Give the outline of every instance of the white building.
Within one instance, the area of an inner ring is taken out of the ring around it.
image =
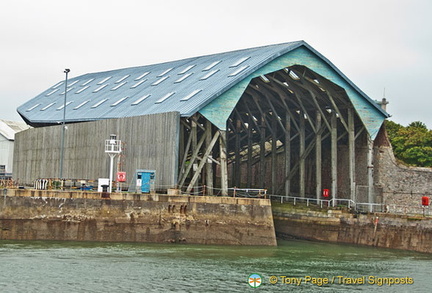
[[[10,177],[13,170],[13,162],[14,142],[15,134],[30,127],[23,122],[16,122],[4,120],[0,120],[0,178],[6,177]]]

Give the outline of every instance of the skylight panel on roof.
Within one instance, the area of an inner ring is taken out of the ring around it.
[[[40,103],[37,104],[27,109],[26,111],[29,112],[33,110],[37,107],[41,105]]]
[[[104,99],[98,102],[92,106],[90,107],[92,108],[96,108],[100,106],[100,105],[104,103],[109,99],[107,98]]]
[[[203,90],[199,89],[196,89],[198,90],[195,90],[180,100],[181,101],[187,101],[193,97],[197,94]]]
[[[238,66],[250,58],[251,58],[250,56],[248,57],[243,57],[238,60],[233,64],[229,67],[236,67]]]
[[[116,90],[127,83],[128,82],[123,82],[117,85],[111,89],[112,91]]]
[[[71,90],[75,88],[73,87],[68,87],[66,91],[67,92],[71,91]],[[64,95],[65,93],[65,92],[64,90],[61,94],[60,92],[60,95]]]
[[[60,89],[56,88],[58,89],[55,89],[50,92],[45,95],[48,96],[49,96],[58,91]]]
[[[78,94],[89,88],[90,86],[89,87],[88,85],[84,87],[75,92],[75,94]]]
[[[107,84],[103,84],[105,85],[102,85],[94,90],[93,93],[99,92],[101,90],[107,86],[109,85]]]
[[[205,80],[207,79],[219,71],[219,69],[215,69],[217,70],[213,70],[208,73],[204,76],[199,79],[201,80]]]
[[[179,83],[181,82],[192,75],[194,73],[189,73],[185,75],[184,75],[175,81],[174,83]]]
[[[169,76],[164,76],[166,77],[163,77],[159,79],[153,83],[152,82],[152,86],[155,86],[159,84],[165,80],[169,78]]]
[[[63,109],[65,105],[63,103],[61,106],[56,109],[58,110],[62,110]],[[66,103],[66,107],[67,106],[73,102],[74,101],[70,101]]]
[[[70,87],[74,85],[80,81],[78,80],[73,81],[72,83],[68,83],[68,87]]]
[[[168,93],[164,96],[155,102],[157,104],[161,103],[168,99],[170,97],[175,94],[175,92],[172,92]]]
[[[86,86],[87,85],[95,79],[93,78],[92,78],[88,80],[82,84],[80,85],[82,86]]]
[[[131,86],[131,88],[136,88],[137,87],[146,81],[148,80],[146,79],[145,79],[138,81],[138,82]]]
[[[108,80],[112,78],[112,76],[110,76],[105,78],[96,84],[98,84],[98,85],[102,84]]]
[[[172,68],[170,68],[166,70],[165,71],[158,75],[156,76],[158,77],[162,77],[163,76],[172,70],[174,69]]]
[[[190,65],[188,66],[180,72],[178,74],[180,75],[185,73],[196,66],[197,65]]]
[[[130,75],[126,75],[124,76],[115,82],[115,83],[119,83],[123,81],[127,78],[131,76]]]
[[[138,99],[131,104],[132,105],[134,106],[137,105],[152,95],[148,94]]]
[[[65,82],[62,81],[58,83],[51,88],[53,89],[57,88]]]
[[[210,65],[203,69],[203,71],[207,71],[211,69],[221,62],[223,61],[220,60],[218,61],[216,61],[210,64]]]
[[[231,76],[235,76],[242,72],[243,71],[250,66],[245,65],[247,66],[243,66],[239,68],[235,71],[228,75],[231,77]]]
[[[144,77],[150,73],[151,72],[145,72],[139,76],[136,78],[135,77],[135,81],[142,79]]]
[[[127,99],[128,99],[128,97],[124,97],[122,98],[115,102],[116,103],[111,104],[111,107],[114,107],[121,103]]]
[[[89,100],[87,100],[83,102],[77,106],[72,109],[75,110],[76,110],[80,108],[89,102],[91,101]]]
[[[53,102],[44,107],[39,110],[41,111],[45,111],[46,110],[55,104],[55,102]]]

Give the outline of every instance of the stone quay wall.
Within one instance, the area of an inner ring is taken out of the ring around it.
[[[23,240],[55,240],[82,241],[180,243],[236,245],[260,245],[275,246],[276,242],[270,201],[266,199],[170,195],[113,193],[109,199],[101,198],[102,194],[93,192],[72,192],[8,189],[0,197],[0,239]]]
[[[276,234],[282,238],[296,238],[338,243],[354,244],[396,249],[409,250],[428,253],[432,253],[432,217],[412,216],[395,215],[383,213],[369,214],[354,214],[341,210],[302,210],[287,204],[273,207],[273,215],[275,224]]]

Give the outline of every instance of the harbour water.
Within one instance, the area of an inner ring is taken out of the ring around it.
[[[53,242],[43,241],[0,241],[0,292],[45,292],[243,292],[247,291],[260,292],[358,292],[431,292],[432,255],[413,252],[315,242],[292,240],[294,241],[279,241],[279,247],[251,247],[124,243]]]

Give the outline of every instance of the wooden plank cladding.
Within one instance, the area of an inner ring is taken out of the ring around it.
[[[80,123],[72,124],[67,124],[65,139],[64,164],[63,177],[95,180],[99,178],[109,178],[109,157],[104,151],[104,142],[112,134],[116,134],[118,139],[122,141],[123,145],[122,156],[115,159],[116,165],[120,165],[122,170],[127,172],[127,184],[130,185],[135,180],[134,174],[137,169],[147,169],[156,170],[156,186],[167,188],[175,187],[177,182],[179,131],[180,116],[178,112],[166,113]],[[59,173],[60,148],[61,136],[61,126],[54,126],[30,129],[17,134],[15,145],[14,170],[14,178],[24,185],[31,185],[36,178],[57,178]]]

